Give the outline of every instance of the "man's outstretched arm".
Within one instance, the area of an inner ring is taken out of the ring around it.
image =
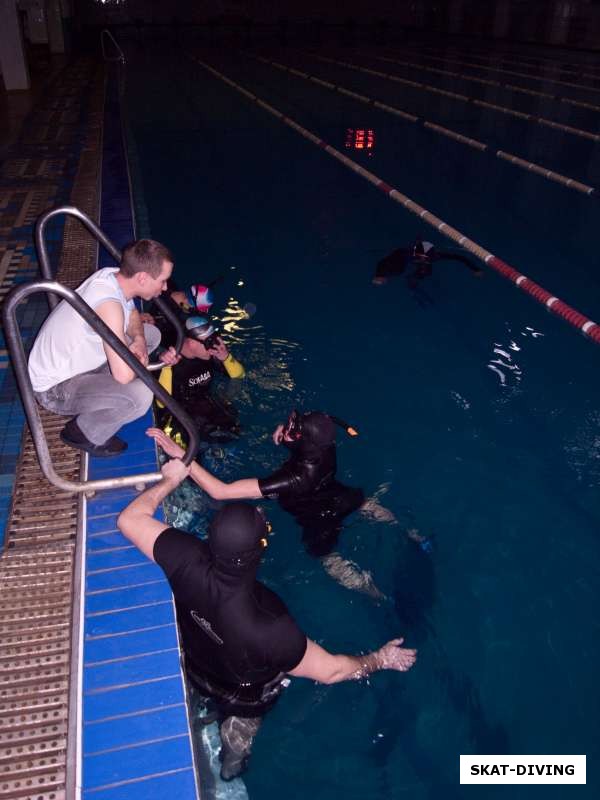
[[[330,653],[311,640],[307,639],[307,647],[304,657],[297,667],[289,672],[292,676],[308,678],[326,684],[332,684],[348,680],[359,680],[375,672],[386,669],[400,671],[406,671],[412,667],[416,660],[417,653],[416,649],[402,648],[403,638],[390,641],[377,650],[363,656],[335,655]]]
[[[193,462],[190,471],[190,476],[199,487],[213,498],[220,500],[255,499],[261,499],[263,495],[259,487],[258,479],[254,478],[241,479],[228,483],[222,481],[202,467],[197,462]],[[175,459],[181,459],[185,451],[168,437],[163,431],[157,428],[149,428],[147,433],[164,451],[168,455]]]
[[[153,552],[155,542],[159,535],[170,526],[154,518],[155,513],[159,505],[189,474],[189,468],[184,465],[182,461],[175,459],[166,463],[162,468],[163,479],[158,483],[145,491],[132,501],[120,514],[117,521],[117,525],[125,537],[129,539],[142,552],[150,559],[154,561]]]

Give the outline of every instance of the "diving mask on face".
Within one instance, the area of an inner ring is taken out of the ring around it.
[[[205,317],[195,316],[186,319],[186,330],[189,337],[193,338],[202,343],[207,350],[213,349],[219,343],[219,334],[212,324]]]
[[[302,429],[301,416],[295,408],[290,414],[286,423],[283,428],[283,437],[297,442],[302,436]]]

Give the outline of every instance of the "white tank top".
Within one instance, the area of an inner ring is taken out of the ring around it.
[[[28,369],[34,391],[42,392],[76,375],[93,370],[106,362],[106,356],[101,338],[67,302],[62,300],[46,319],[37,336],[30,354]],[[124,332],[128,329],[131,312],[135,308],[133,300],[126,300],[115,276],[119,269],[113,268],[104,268],[94,273],[75,290],[94,310],[103,303],[111,300],[119,303],[124,310]]]

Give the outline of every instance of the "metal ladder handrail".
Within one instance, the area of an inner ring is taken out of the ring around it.
[[[48,210],[38,217],[35,226],[34,240],[41,274],[46,281],[53,281],[53,277],[45,239],[46,226],[51,219],[62,214],[78,219],[116,261],[120,264],[122,256],[121,252],[94,221],[77,207],[64,205]],[[179,355],[185,336],[183,325],[170,306],[159,297],[153,300],[164,315],[175,328],[177,337],[175,349]],[[48,294],[48,302],[51,309],[55,308],[59,300],[54,294]],[[147,366],[147,370],[154,371],[161,369],[164,365],[161,361]]]
[[[7,296],[2,311],[5,334],[25,412],[42,471],[50,483],[65,491],[72,492],[90,492],[155,482],[163,478],[160,472],[145,473],[137,475],[78,482],[65,480],[57,474],[52,463],[41,419],[28,372],[27,361],[16,317],[17,307],[30,295],[42,292],[57,295],[68,302],[98,334],[125,362],[142,381],[183,425],[189,437],[189,444],[183,460],[188,466],[195,457],[199,443],[197,431],[191,418],[156,380],[84,300],[74,291],[55,281],[42,280],[21,284],[13,288]]]
[[[103,29],[100,34],[100,38],[103,58],[109,62],[115,62],[117,61],[123,64],[126,64],[125,56],[120,46],[111,32],[107,29]],[[117,51],[118,55],[112,56],[107,55],[105,44],[105,36],[111,40]]]

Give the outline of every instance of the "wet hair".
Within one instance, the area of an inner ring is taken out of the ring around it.
[[[156,279],[160,274],[165,261],[173,263],[174,259],[171,253],[165,246],[154,240],[148,239],[141,239],[127,245],[123,251],[120,269],[124,277],[129,278],[140,272],[145,272]]]

